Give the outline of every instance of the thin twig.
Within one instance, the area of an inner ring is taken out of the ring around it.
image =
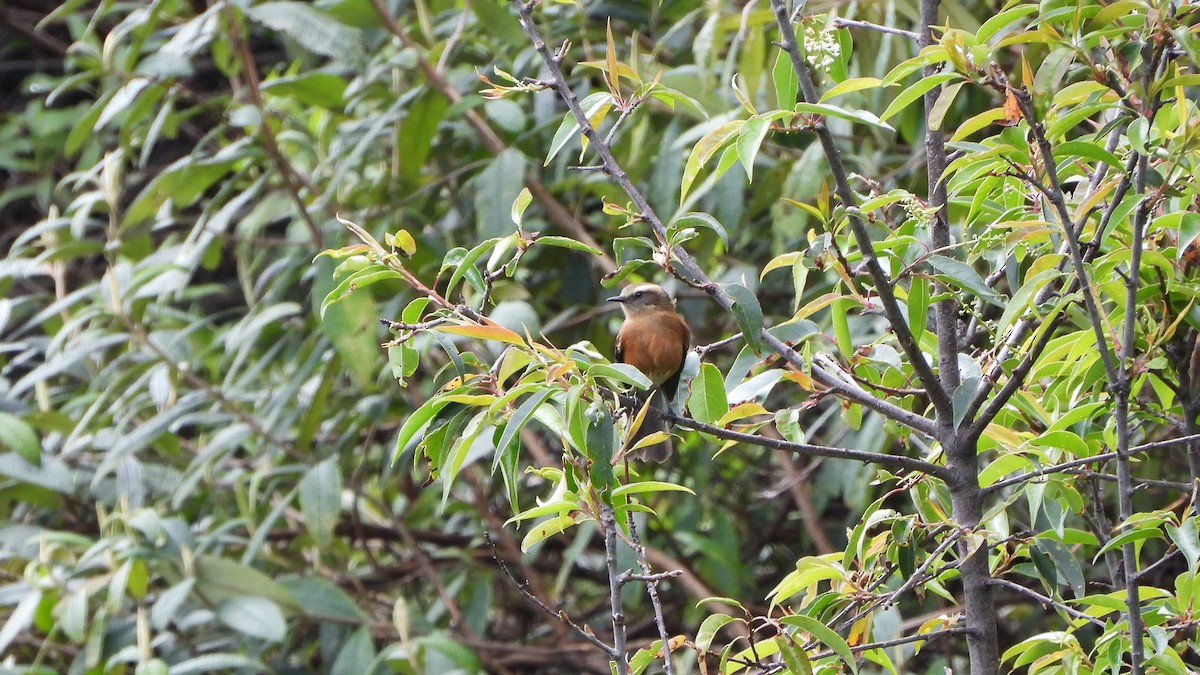
[[[884,649],[909,643],[930,641],[935,639],[970,633],[967,627],[958,626],[934,631],[923,634],[916,634],[884,641],[863,644],[849,647],[852,654],[877,649]],[[810,659],[820,659],[835,655],[831,649],[810,655]]]
[[[656,414],[670,423],[720,438],[773,449],[789,451],[802,456],[823,457],[852,460],[918,472],[933,476],[944,476],[945,466],[904,456],[845,448],[799,443],[758,435],[740,432],[699,422],[691,418],[678,415],[670,411],[659,411],[651,410],[651,414]]]
[[[630,542],[643,574],[624,573],[621,578],[622,584],[634,580],[645,581],[655,618],[655,622],[661,639],[665,675],[673,675],[674,671],[671,655],[670,635],[667,627],[658,593],[658,583],[663,580],[683,575],[682,570],[670,570],[660,573],[653,573],[646,557],[646,551],[637,532],[634,513],[631,509],[627,514]]]
[[[502,572],[516,590],[545,613],[571,629],[579,636],[602,650],[610,659],[615,657],[615,649],[596,637],[592,632],[577,624],[563,610],[556,610],[546,604],[528,589],[528,583],[517,578],[505,563],[499,554],[494,540],[489,533],[485,533],[485,540],[493,548],[493,559]]]
[[[991,585],[1009,589],[1027,596],[1036,600],[1042,604],[1062,611],[1075,619],[1082,620],[1104,629],[1105,623],[1069,606],[1009,580],[1000,578],[994,578],[989,581]]]
[[[920,35],[912,31],[905,30],[865,21],[837,17],[832,21],[836,27],[859,28],[890,34],[901,36],[916,42],[920,40]]]

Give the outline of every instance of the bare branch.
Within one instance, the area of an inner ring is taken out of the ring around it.
[[[838,27],[855,28],[860,28],[904,37],[915,42],[920,40],[921,36],[914,32],[865,21],[837,17],[833,21],[834,25]]]
[[[642,574],[635,574],[627,571],[619,578],[622,584],[635,580],[646,582],[648,595],[650,599],[655,618],[655,623],[661,639],[665,675],[673,675],[674,671],[671,655],[670,635],[667,627],[658,593],[658,583],[663,580],[683,575],[682,570],[671,570],[660,573],[653,573],[648,562],[645,548],[638,535],[633,511],[629,511],[627,516],[630,544],[634,551]]]
[[[691,418],[680,416],[668,411],[651,411],[659,414],[662,418],[681,427],[699,431],[726,440],[731,440],[753,445],[788,451],[805,456],[838,458],[871,463],[909,471],[914,471],[943,478],[946,467],[922,460],[896,455],[866,451],[793,442],[764,436],[739,432],[699,422]]]
[[[998,578],[993,578],[990,583],[995,586],[1005,588],[1027,596],[1036,600],[1046,606],[1052,607],[1067,614],[1075,619],[1082,620],[1104,629],[1105,623],[1069,606],[1009,580]]]
[[[615,658],[615,649],[603,642],[590,631],[574,622],[564,611],[554,609],[545,604],[542,600],[529,591],[527,582],[517,579],[496,550],[496,545],[489,532],[484,534],[487,542],[493,549],[493,558],[500,569],[516,590],[545,613],[570,628],[580,637],[599,648],[611,659]]]

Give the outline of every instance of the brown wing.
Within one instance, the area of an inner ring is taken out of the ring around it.
[[[669,400],[674,400],[687,353],[690,348],[690,331],[686,323],[679,316],[675,315],[672,329],[676,335],[677,342],[681,347],[675,371],[663,383],[661,389]]]

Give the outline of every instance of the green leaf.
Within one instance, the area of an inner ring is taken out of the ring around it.
[[[895,131],[892,127],[870,112],[863,110],[848,110],[828,104],[820,104],[798,103],[795,107],[795,113],[814,114],[839,118],[845,120],[869,125],[889,131]]]
[[[374,672],[372,665],[376,658],[376,654],[370,630],[364,626],[351,633],[349,638],[344,641],[330,670],[330,675],[368,675]]]
[[[1188,246],[1200,236],[1200,214],[1189,211],[1180,215],[1178,228],[1176,260],[1181,259]],[[1163,225],[1164,218],[1160,218],[1158,224]]]
[[[721,239],[728,248],[729,241],[727,232],[717,219],[708,213],[700,212],[688,212],[674,218],[669,224],[668,229],[673,230],[688,224],[693,224],[708,228],[715,232]]]
[[[407,113],[400,125],[396,141],[397,147],[403,149],[399,154],[399,178],[405,183],[411,184],[417,182],[433,147],[440,124],[449,108],[449,101],[439,92],[429,88],[424,92],[410,105]]]
[[[344,279],[334,288],[326,294],[320,308],[319,315],[323,319],[329,307],[348,298],[356,291],[382,281],[392,279],[403,279],[403,275],[393,269],[379,265],[370,265],[351,274]]]
[[[982,277],[970,266],[954,259],[939,255],[934,255],[927,258],[927,262],[933,267],[944,274],[955,285],[965,290],[969,290],[975,295],[994,305],[1003,306],[998,295],[994,290],[987,286]]]
[[[623,497],[635,494],[641,494],[651,492],[671,491],[684,492],[694,495],[694,491],[685,486],[667,482],[655,481],[643,481],[639,482],[626,484],[613,489],[612,494],[615,501],[618,497]]]
[[[525,157],[516,149],[508,148],[502,152],[482,171],[471,181],[477,222],[477,233],[482,238],[499,238],[512,233],[515,228],[513,223],[511,206],[525,186],[524,179],[526,167]]]
[[[507,448],[520,431],[533,416],[537,409],[552,395],[554,390],[549,388],[544,388],[529,396],[508,420],[504,427],[500,440],[497,444],[497,448],[502,449]],[[492,469],[494,473],[501,458],[499,451],[494,458]]]
[[[209,555],[200,555],[195,560],[194,566],[196,582],[195,590],[210,601],[218,601],[234,597],[255,596],[270,600],[291,612],[300,609],[295,599],[285,587],[262,572],[254,568],[236,561]]]
[[[1004,334],[1016,319],[1024,314],[1035,293],[1039,291],[1052,280],[1064,274],[1056,269],[1049,269],[1041,272],[1025,282],[1013,295],[1010,301],[1006,303],[1004,312],[996,328],[998,336]]]
[[[1197,563],[1200,559],[1200,536],[1197,531],[1196,517],[1186,518],[1178,527],[1169,523],[1164,526],[1171,539],[1188,561],[1188,569],[1193,571],[1197,570]]]
[[[781,638],[778,642],[780,653],[788,670],[789,675],[813,675],[812,665],[807,654],[801,649],[790,639],[785,639]]]
[[[577,523],[576,516],[568,514],[563,514],[538,524],[522,539],[521,546],[522,552],[527,552],[532,546],[549,537],[564,531]]]
[[[308,72],[302,74],[269,79],[261,85],[261,90],[269,95],[284,98],[289,98],[305,105],[337,110],[342,108],[344,93],[347,87],[347,82],[336,74],[324,72]],[[419,149],[410,144],[413,139],[405,139],[402,126],[400,146],[406,148],[405,157],[406,161],[410,152],[418,153]],[[433,124],[435,128],[440,115],[433,117]],[[424,151],[428,153],[428,141]],[[420,155],[422,164],[425,155]],[[445,102],[444,96],[441,100]]]
[[[702,363],[698,374],[690,384],[690,395],[687,403],[689,412],[694,419],[705,424],[712,424],[721,418],[728,410],[728,405],[725,388],[720,371],[712,363]]]
[[[761,353],[762,347],[761,331],[762,327],[762,310],[754,293],[744,286],[739,284],[726,284],[725,289],[733,299],[733,312],[747,343],[756,354]]]
[[[1000,120],[1005,119],[1006,114],[1003,108],[999,107],[987,110],[975,115],[958,126],[951,138],[950,142],[954,143],[966,138],[972,134]]]
[[[264,597],[250,595],[230,598],[223,601],[217,608],[216,616],[226,625],[248,636],[274,642],[280,642],[287,636],[287,627],[282,613],[277,605]]]
[[[519,227],[522,225],[522,218],[525,211],[532,201],[532,195],[528,187],[524,187],[513,202],[511,209],[511,216],[514,223]]]
[[[308,3],[285,0],[277,0],[248,7],[244,10],[247,17],[271,29],[285,33],[307,50],[327,57],[344,59],[361,55],[363,42],[360,31],[343,24]]]
[[[636,387],[640,389],[647,390],[653,386],[653,382],[648,377],[635,367],[627,364],[613,364],[597,363],[588,367],[586,372],[590,379],[607,379]]]
[[[857,664],[847,642],[833,630],[817,619],[800,614],[781,618],[779,622],[796,627],[809,634],[826,647],[834,651],[838,656],[853,672],[857,673]]]
[[[558,153],[581,129],[572,112],[567,112],[552,140],[543,166],[548,166],[553,159]],[[589,120],[612,105],[613,100],[611,94],[605,91],[589,94],[579,105]]]
[[[5,447],[13,451],[24,460],[35,466],[39,466],[41,462],[41,444],[32,427],[23,420],[9,413],[0,412],[0,447]]]
[[[919,343],[925,331],[930,301],[930,285],[927,278],[920,276],[912,278],[908,292],[908,296],[906,300],[909,326],[915,340]]]
[[[262,663],[255,659],[235,654],[208,654],[184,660],[170,667],[170,675],[206,675],[218,672],[239,672],[246,670],[253,672],[266,672],[270,670]]]
[[[1075,598],[1082,598],[1085,593],[1083,573],[1078,560],[1064,544],[1052,539],[1038,539],[1035,544],[1051,557],[1054,563],[1055,570],[1060,580],[1066,582],[1072,590]]]
[[[738,134],[736,145],[738,158],[745,169],[749,183],[753,181],[753,164],[763,140],[770,129],[770,120],[756,116],[747,119]]]
[[[854,354],[854,346],[848,323],[848,317],[849,309],[856,304],[855,298],[841,297],[831,302],[831,322],[834,330],[836,342],[841,353],[847,358]]]
[[[957,73],[942,73],[923,78],[917,82],[914,86],[903,89],[888,106],[880,117],[883,121],[893,116],[934,88],[956,79],[961,80],[962,76]]]
[[[517,514],[507,520],[505,525],[521,522],[529,519],[552,515],[558,515],[572,511],[578,510],[578,505],[572,501],[565,501],[561,502],[553,502],[528,509]]]
[[[333,264],[328,258],[322,258],[314,263],[315,269],[312,296],[314,308],[321,301],[319,312],[321,331],[327,336],[357,386],[366,387],[375,377],[381,354],[375,338],[379,313],[377,305],[370,293],[351,293],[351,285],[357,282],[351,277],[337,287],[333,288],[332,270]],[[391,276],[386,273],[368,280],[359,276],[359,281],[372,284]]]
[[[1003,28],[1015,21],[1029,14],[1037,12],[1040,7],[1036,4],[1022,4],[997,13],[984,22],[977,32],[975,36],[979,43],[984,43]]]
[[[882,84],[882,80],[872,77],[860,77],[848,79],[832,87],[823,94],[820,100],[822,102],[840,95],[866,89],[879,88]]]
[[[450,297],[457,284],[473,270],[475,265],[483,255],[493,248],[502,240],[499,236],[485,240],[467,252],[457,264],[444,291],[445,296]]]
[[[334,529],[340,517],[342,480],[336,457],[330,457],[308,470],[299,485],[299,503],[308,530],[313,536],[319,546],[326,547],[332,543]]]
[[[539,245],[546,245],[580,251],[599,256],[604,254],[600,250],[584,243],[567,237],[557,236],[539,236],[534,242]]]
[[[1103,556],[1103,554],[1111,550],[1122,547],[1124,544],[1140,542],[1153,538],[1163,538],[1163,533],[1156,527],[1149,527],[1138,529],[1130,529],[1112,538],[1107,542],[1101,548],[1095,555],[1093,559],[1093,563]]]
[[[780,48],[772,69],[772,76],[777,106],[782,109],[791,109],[796,102],[798,87],[798,79],[793,67],[789,54],[784,50]]]
[[[731,622],[736,621],[735,617],[723,614],[714,614],[706,618],[699,627],[694,643],[697,649],[702,652],[707,651],[711,646],[717,632],[724,626]]]
[[[697,142],[685,163],[681,185],[680,204],[684,203],[695,179],[714,154],[737,136],[745,122],[741,120],[734,120],[718,126],[710,130]]]
[[[122,224],[125,228],[139,224],[152,218],[168,199],[175,208],[184,208],[192,205],[212,186],[231,172],[239,162],[245,159],[246,150],[237,146],[230,146],[213,157],[191,156],[180,159],[161,172],[143,189],[124,213]]]
[[[1101,143],[1076,140],[1054,144],[1052,151],[1056,161],[1061,161],[1066,158],[1082,157],[1102,162],[1115,169],[1123,170],[1123,163],[1117,155],[1105,149]]]
[[[615,480],[612,463],[615,447],[615,430],[611,414],[605,406],[594,403],[587,413],[588,425],[585,434],[585,450],[589,463],[589,479],[593,487],[604,494],[611,488]]]
[[[449,402],[440,397],[435,397],[426,401],[404,421],[398,434],[393,459],[393,463],[407,447],[415,435],[431,421],[442,408],[446,406]]]
[[[962,86],[962,81],[943,88],[930,111],[928,122],[929,129],[937,131],[941,129],[945,116]]]
[[[979,473],[978,481],[981,487],[987,487],[1009,474],[1032,466],[1032,461],[1022,454],[1004,454],[998,457]]]

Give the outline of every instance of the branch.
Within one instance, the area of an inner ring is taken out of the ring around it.
[[[941,129],[930,129],[927,124],[925,143],[927,161],[928,203],[934,210],[934,218],[931,227],[931,240],[936,249],[950,251],[952,240],[950,229],[944,173],[948,164],[945,145],[945,136]],[[934,293],[944,298],[935,303],[935,332],[937,337],[939,376],[945,391],[954,392],[961,383],[958,361],[958,320],[959,308],[951,289],[935,278]],[[917,39],[922,49],[933,45],[932,27],[938,25],[938,0],[921,0],[920,5],[920,18],[921,32]],[[940,84],[924,94],[923,101],[926,119],[930,120],[943,88]],[[925,66],[922,73],[927,77],[935,75],[941,64]],[[965,447],[964,452],[975,453],[974,447]]]
[[[992,578],[989,584],[1009,589],[1034,599],[1044,605],[1053,607],[1076,619],[1085,621],[1103,629],[1106,625],[1101,621],[1069,606],[1016,583],[1002,578]]]
[[[662,419],[681,427],[701,432],[726,440],[730,440],[758,446],[788,451],[804,456],[838,458],[876,464],[902,470],[918,472],[941,478],[945,476],[946,466],[904,456],[795,442],[735,431],[699,422],[691,418],[678,415],[670,411],[652,411]]]
[[[1165,449],[1200,441],[1200,434],[1192,434],[1164,440],[1145,443],[1130,448],[1130,453],[1137,453],[1153,451],[1154,450]]]
[[[923,634],[913,635],[872,643],[868,643],[850,647],[851,653],[859,653],[875,649],[883,649],[915,642],[929,641],[939,638],[966,634],[970,632],[967,627],[952,627]],[[809,658],[815,660],[835,655],[831,649],[813,654]]]
[[[817,119],[812,126],[823,148],[839,198],[846,207],[850,226],[868,272],[875,285],[875,289],[900,346],[905,353],[936,411],[938,419],[947,427],[952,427],[953,407],[949,395],[933,371],[909,327],[892,289],[892,283],[880,264],[869,233],[857,210],[858,203],[849,182],[840,154],[824,121]],[[770,0],[781,34],[783,48],[789,55],[804,101],[817,103],[819,97],[808,66],[802,58],[783,0]]]
[[[843,630],[853,625],[878,607],[882,606],[886,609],[895,603],[899,597],[935,575],[926,574],[934,562],[940,560],[942,555],[969,530],[963,528],[959,528],[947,536],[927,557],[922,563],[902,585],[895,590],[874,599],[871,603],[849,619],[841,621],[841,614],[836,617],[834,621],[840,621],[838,630]]]
[[[1065,472],[1078,467],[1110,460],[1116,458],[1116,452],[1109,452],[1089,457],[1076,459],[1050,466],[1011,478],[999,481],[985,488],[985,493],[991,493],[1013,485],[1021,484],[1049,474]]]
[[[629,675],[629,666],[626,648],[626,628],[621,597],[622,584],[617,564],[617,546],[615,514],[611,506],[602,502],[600,506],[600,525],[603,533],[610,591],[610,605],[614,638],[613,646],[609,652],[614,662],[617,675]]]
[[[915,42],[921,40],[921,36],[914,32],[887,26],[865,21],[855,20],[838,17],[833,20],[835,27],[861,28],[904,37]]]

